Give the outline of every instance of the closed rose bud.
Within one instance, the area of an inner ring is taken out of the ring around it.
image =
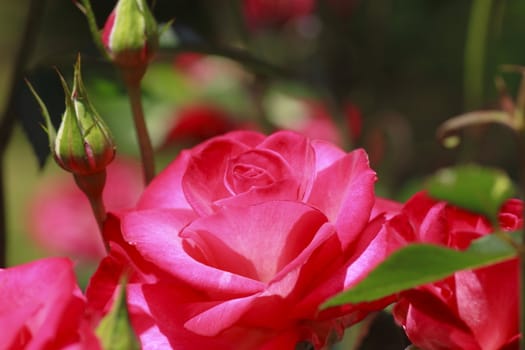
[[[102,198],[102,194],[106,179],[106,168],[115,156],[115,147],[108,128],[100,117],[87,97],[87,93],[81,77],[80,60],[80,55],[75,63],[73,88],[71,92],[60,72],[59,76],[65,93],[65,109],[58,132],[54,128],[46,106],[28,81],[29,87],[40,107],[45,121],[45,126],[49,139],[50,150],[58,164],[67,171],[71,172],[78,187],[87,196],[100,229],[101,231],[106,219],[106,212]]]
[[[159,36],[156,22],[145,1],[146,0],[119,0],[116,6],[107,20],[103,29],[102,37],[102,41],[110,57],[116,65],[123,69],[141,71],[142,75],[158,47]]]
[[[108,128],[98,114],[88,99],[86,90],[82,81],[80,70],[80,57],[75,65],[73,90],[70,92],[67,84],[61,76],[61,79],[66,96],[65,100],[66,108],[58,131],[52,147],[53,154],[58,164],[64,169],[77,175],[90,175],[104,171],[106,167],[113,159],[115,155],[115,147]]]

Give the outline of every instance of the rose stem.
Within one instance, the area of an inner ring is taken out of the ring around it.
[[[79,175],[73,175],[77,185],[86,196],[90,203],[91,208],[99,229],[100,236],[104,244],[107,253],[109,253],[109,246],[104,237],[103,231],[105,222],[107,218],[107,214],[103,200],[103,190],[106,179],[106,171],[103,172],[85,176]]]
[[[107,253],[109,253],[109,246],[105,239],[104,240],[103,231],[104,223],[107,217],[105,207],[101,196],[94,198],[88,198],[94,215],[98,225],[100,234],[105,247]]]
[[[124,79],[131,106],[133,118],[139,146],[143,170],[144,182],[146,185],[150,183],[155,174],[153,149],[150,137],[146,126],[141,97],[140,81],[125,78]]]

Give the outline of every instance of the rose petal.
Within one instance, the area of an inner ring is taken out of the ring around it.
[[[262,289],[263,283],[211,267],[197,261],[187,254],[182,247],[182,241],[178,235],[180,230],[190,221],[194,214],[180,211],[164,209],[129,213],[124,218],[122,223],[123,235],[127,241],[135,246],[145,259],[151,262],[161,269],[185,281],[191,285],[209,292],[224,293],[231,293],[235,295],[251,294]]]
[[[222,210],[216,214],[196,220],[185,229],[182,236],[195,242],[200,248],[208,264],[220,270],[227,271],[264,282],[270,281],[281,269],[289,264],[302,250],[308,246],[319,228],[327,219],[321,213],[301,203],[282,201],[272,201],[246,207],[234,207]]]
[[[226,171],[224,175],[224,180],[227,187],[232,195],[237,195],[255,188],[266,187],[273,184],[278,180],[292,177],[292,171],[290,167],[280,154],[268,150],[254,149],[249,150],[229,159]]]
[[[301,199],[310,188],[315,167],[315,154],[308,139],[302,135],[288,131],[281,131],[273,134],[266,138],[258,147],[260,149],[270,149],[281,155],[287,162],[290,168],[293,169],[293,173],[296,177],[297,183],[302,184],[298,194]]]
[[[393,312],[397,322],[402,325],[411,341],[417,346],[424,349],[453,349],[480,350],[479,346],[475,340],[465,327],[457,322],[449,312],[448,307],[443,305],[436,299],[427,298],[431,296],[427,294],[422,294],[418,296],[414,294],[411,298],[411,303],[409,304],[403,301],[396,305]],[[422,306],[434,310],[430,313],[423,311],[415,305]]]
[[[222,339],[211,337],[204,337],[188,330],[183,325],[188,316],[188,312],[194,314],[193,307],[198,301],[198,293],[181,285],[168,285],[164,284],[146,285],[133,285],[128,285],[128,302],[131,321],[141,343],[142,349],[164,349],[168,348],[179,349],[236,349],[232,344],[228,344]]]
[[[329,142],[322,140],[311,140],[311,146],[313,147],[315,154],[315,172],[318,173],[345,156],[347,155],[342,149]]]
[[[462,318],[469,327],[483,350],[500,348],[506,341],[514,336],[518,329],[518,317],[511,317],[517,315],[518,306],[518,260],[514,260],[472,271],[462,271],[455,274],[458,315]]]
[[[222,331],[235,324],[250,307],[257,295],[257,294],[242,298],[236,298],[221,302],[203,312],[202,312],[185,322],[184,327],[196,334],[207,336],[215,336]]]
[[[213,202],[217,200],[231,195],[224,183],[224,174],[226,173],[229,159],[244,151],[249,150],[248,146],[238,142],[222,138],[218,138],[212,142],[208,142],[206,147],[194,153],[188,164],[186,171],[183,177],[182,185],[185,196],[192,207],[199,215],[208,215],[214,212],[214,208]]]
[[[342,250],[342,246],[336,247],[332,241],[327,245],[306,263],[302,272],[304,280],[311,280],[313,276],[319,276],[315,281],[315,285],[303,292],[302,300],[295,305],[294,317],[308,317],[311,313],[316,311],[320,304],[328,298],[345,289],[350,287],[366,276],[377,264],[381,262],[390,251],[389,242],[386,238],[388,234],[385,230],[381,230],[384,220],[381,216],[374,220],[359,237],[359,241],[346,253]],[[324,272],[330,270],[330,275]],[[379,309],[387,305],[380,305]]]
[[[375,201],[374,194],[374,183],[377,175],[370,169],[366,153],[362,150],[356,150],[341,158],[317,174],[314,185],[307,202],[317,208],[327,216],[329,220],[335,224],[344,250],[351,243],[364,227],[368,221]]]
[[[183,151],[168,167],[153,179],[139,200],[137,205],[137,209],[171,208],[192,209],[186,198],[182,189],[182,178],[187,167],[188,162],[190,158],[190,153],[187,151]]]
[[[77,285],[71,261],[63,258],[48,258],[6,269],[0,269],[0,328],[2,332],[2,343],[17,349],[20,340],[26,349],[59,348],[74,344],[80,341],[79,329],[85,302]],[[17,335],[23,337],[17,339]]]
[[[379,215],[385,215],[385,218],[389,219],[401,212],[403,205],[402,203],[379,197],[376,197],[375,203],[371,214],[371,218],[375,218]]]

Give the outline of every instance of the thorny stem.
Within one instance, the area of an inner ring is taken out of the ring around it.
[[[140,82],[131,82],[125,79],[125,83],[129,98],[132,111],[135,128],[139,145],[143,171],[144,181],[145,185],[149,184],[155,175],[154,158],[152,143],[146,126],[142,103],[141,99]]]

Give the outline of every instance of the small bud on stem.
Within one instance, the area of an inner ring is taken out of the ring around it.
[[[80,55],[75,63],[73,88],[71,92],[61,73],[58,73],[64,89],[65,97],[65,110],[57,133],[52,124],[46,106],[28,81],[28,85],[35,97],[40,107],[45,120],[45,128],[48,134],[51,152],[58,165],[72,173],[78,186],[87,197],[89,201],[101,232],[106,217],[106,213],[103,202],[102,197],[106,176],[106,167],[115,157],[115,147],[108,128],[98,114],[89,100],[82,80],[80,66]]]

